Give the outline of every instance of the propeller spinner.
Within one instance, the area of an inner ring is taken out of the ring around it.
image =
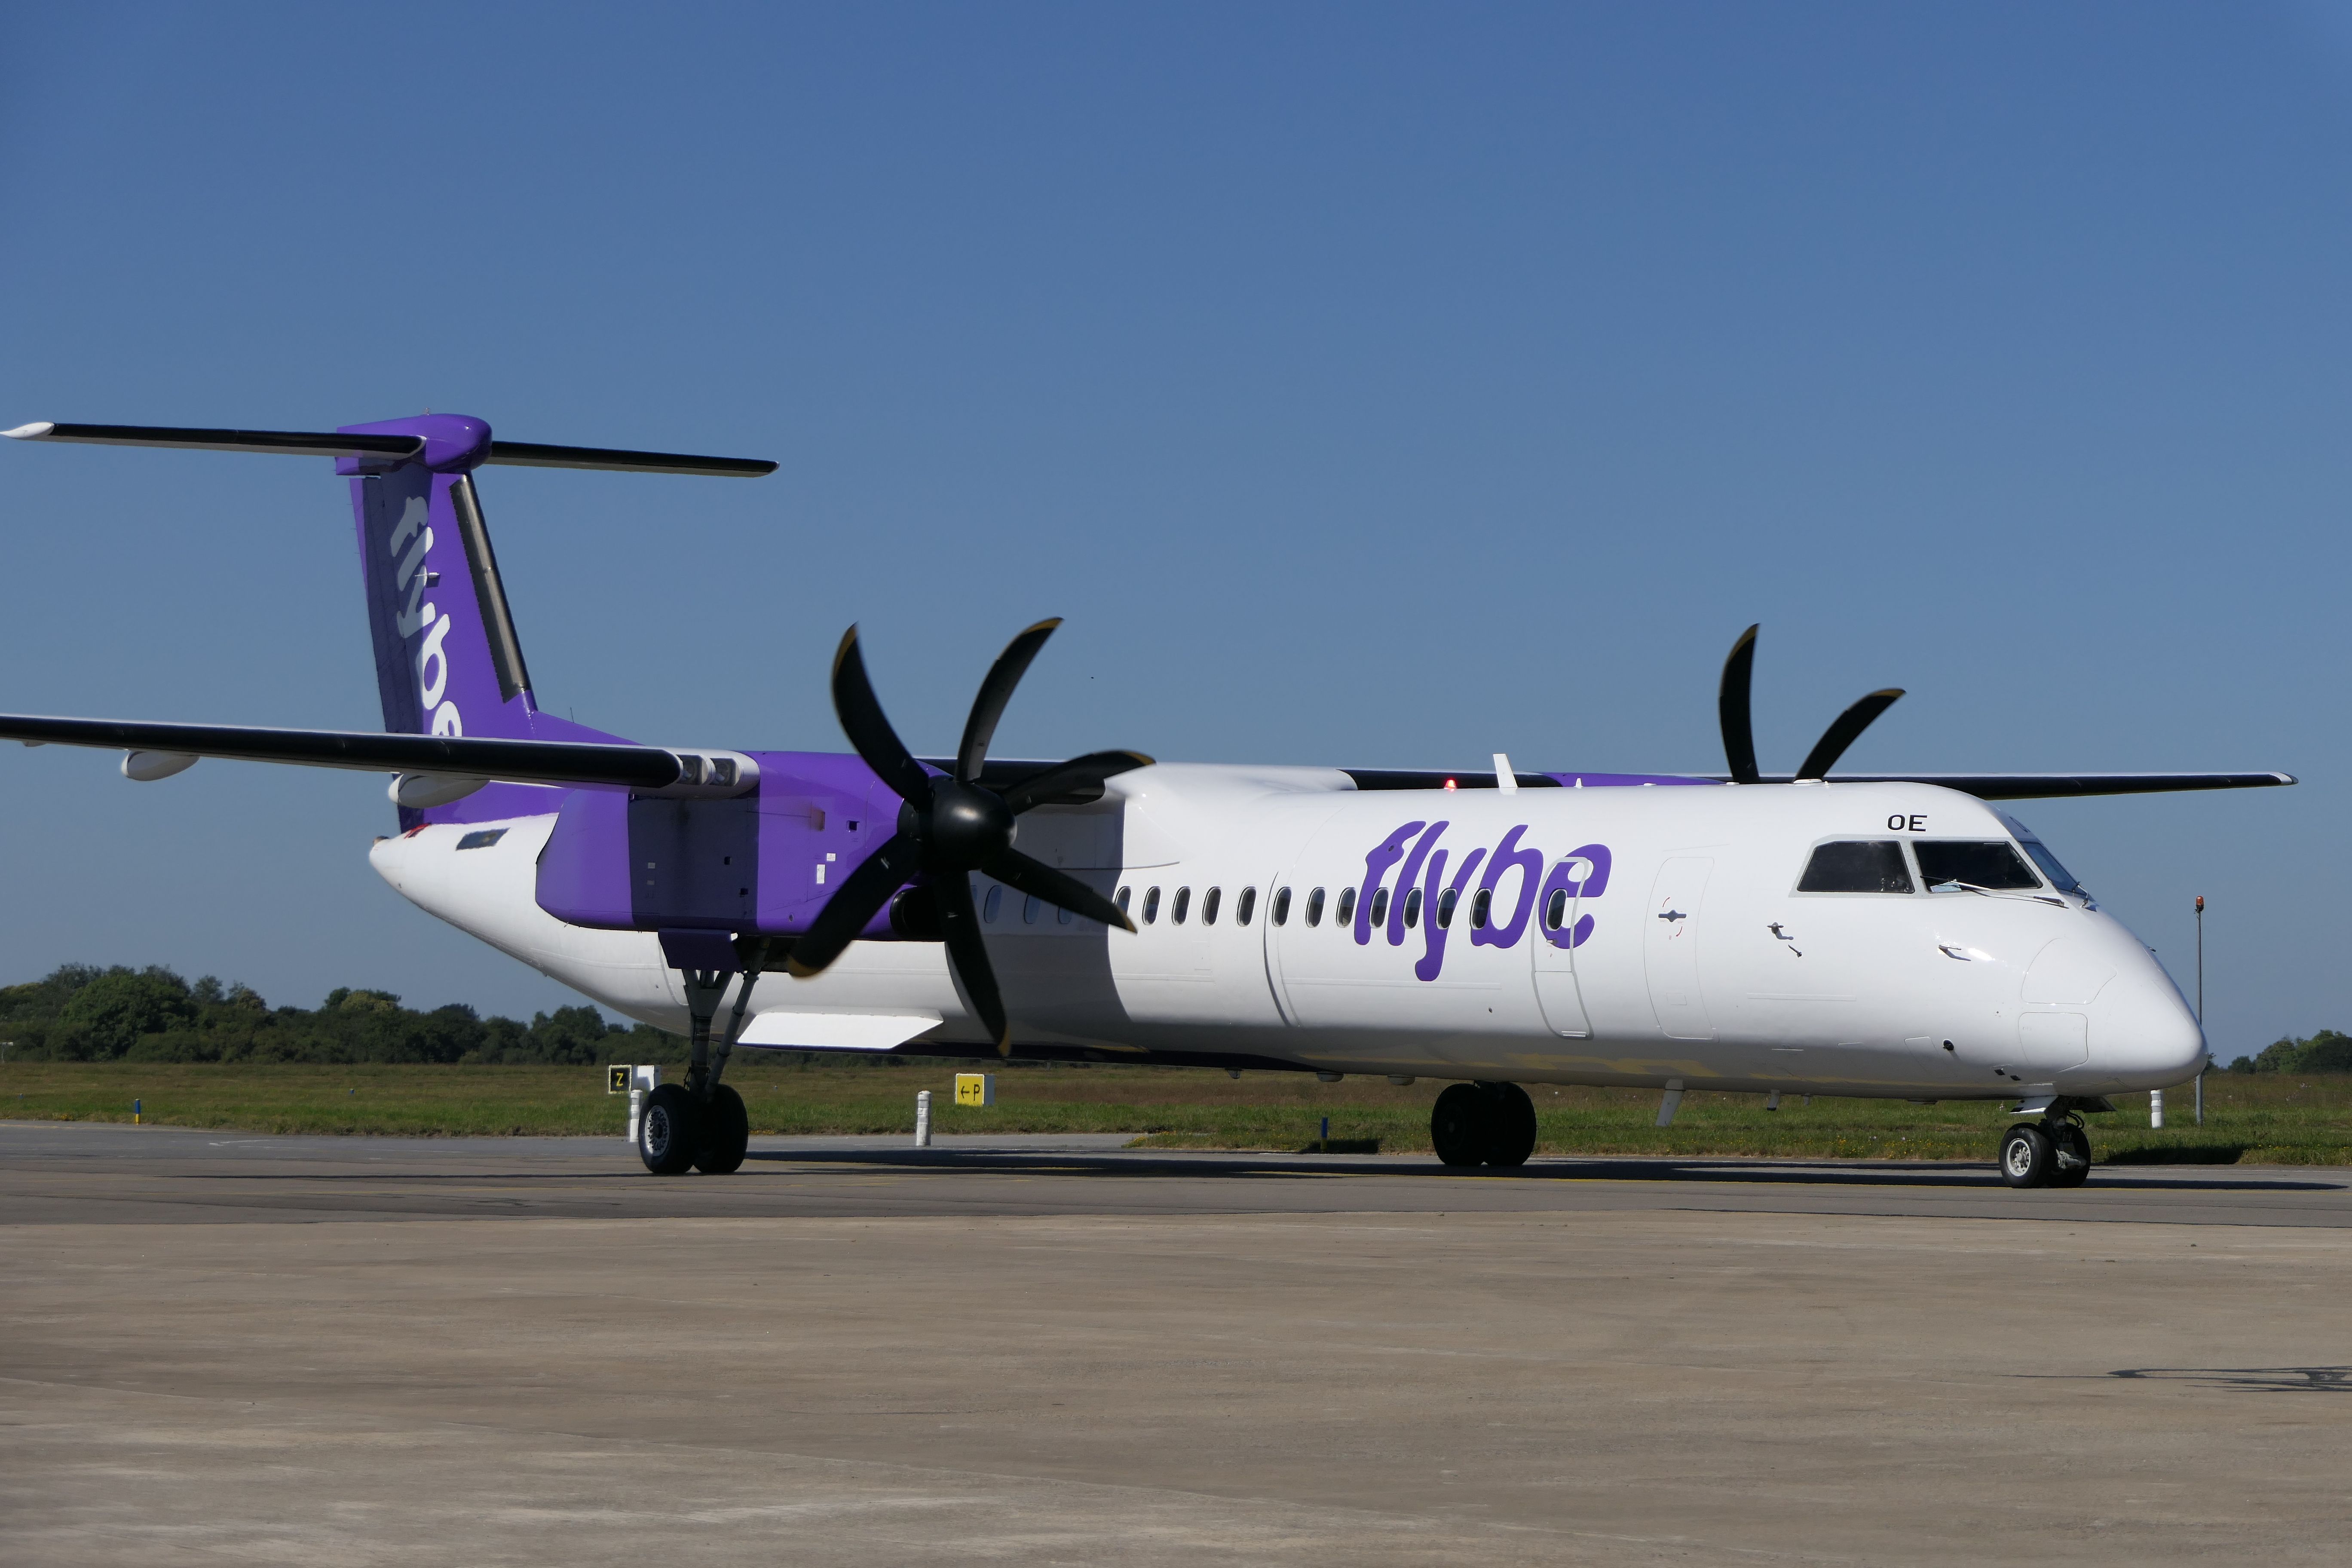
[[[1108,750],[1072,759],[999,793],[980,784],[993,731],[1019,680],[1060,621],[1057,617],[1033,625],[1013,639],[990,669],[972,704],[951,775],[937,775],[914,759],[890,725],[869,683],[854,625],[842,638],[832,672],[832,691],[839,721],[858,755],[902,800],[896,834],[845,878],[792,950],[786,964],[793,976],[812,977],[831,964],[901,887],[919,875],[930,880],[951,968],[1001,1055],[1010,1055],[1009,1025],[971,897],[970,876],[974,871],[1078,915],[1132,932],[1135,925],[1112,901],[1078,880],[1013,848],[1016,818],[1032,808],[1154,761],[1139,752]]]
[[[1758,625],[1752,625],[1738,637],[1726,660],[1718,697],[1718,714],[1728,770],[1734,784],[1763,783],[1757,763],[1750,710],[1750,693]],[[1819,781],[1873,721],[1905,694],[1903,689],[1885,689],[1869,693],[1847,709],[1824,731],[1793,776],[1796,783]]]

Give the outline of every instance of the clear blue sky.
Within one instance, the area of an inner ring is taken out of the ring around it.
[[[2352,25],[2329,8],[2117,5],[472,7],[8,5],[0,89],[0,417],[317,427],[430,409],[479,414],[509,437],[774,457],[782,470],[753,483],[493,469],[483,489],[542,705],[648,741],[835,747],[823,677],[840,628],[858,619],[885,700],[918,747],[948,750],[986,660],[1032,618],[1070,617],[1007,717],[1002,749],[1038,756],[1123,743],[1173,759],[1584,768],[1714,770],[1713,682],[1731,637],[1761,619],[1758,731],[1766,766],[1789,767],[1844,701],[1885,683],[1911,689],[1848,758],[1867,769],[2288,768],[2293,792],[2036,805],[2021,813],[2187,982],[2192,894],[2212,900],[2208,975],[2220,1052],[2352,1021],[2347,978],[2346,507],[2352,497]],[[343,488],[320,461],[12,447],[0,458],[13,589],[0,629],[0,708],[33,711],[367,728],[378,719]],[[337,984],[525,1013],[569,994],[403,904],[362,858],[391,818],[379,779],[213,763],[152,786],[121,781],[110,753],[0,754],[0,981],[74,960],[172,963],[309,1005]]]

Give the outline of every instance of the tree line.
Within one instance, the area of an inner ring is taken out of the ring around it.
[[[192,984],[169,968],[66,964],[38,980],[0,989],[0,1036],[8,1059],[159,1062],[595,1064],[611,1061],[674,1062],[684,1060],[684,1039],[645,1025],[610,1025],[593,1006],[575,1005],[536,1014],[528,1024],[454,1004],[422,1012],[404,1005],[395,993],[338,987],[316,1009],[271,1005],[249,986],[205,975]]]
[[[2278,1072],[2299,1074],[2352,1072],[2352,1036],[2330,1029],[2323,1029],[2309,1037],[2282,1037],[2254,1056],[2240,1056],[2229,1065],[2228,1072],[2242,1074]]]
[[[396,993],[337,987],[314,1009],[271,1005],[250,987],[207,975],[191,983],[168,968],[65,964],[38,980],[0,989],[0,1034],[8,1059],[297,1063],[468,1063],[591,1065],[612,1061],[677,1063],[685,1060],[685,1039],[646,1025],[611,1025],[593,1006],[577,1005],[535,1014],[528,1024],[454,1003],[424,1012],[405,1007]],[[2255,1055],[2237,1057],[2226,1070],[2239,1074],[2352,1072],[2352,1036],[2326,1028],[2310,1037],[2281,1038]]]

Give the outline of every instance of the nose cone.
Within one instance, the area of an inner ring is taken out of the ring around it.
[[[2114,1089],[2140,1089],[2169,1087],[2193,1077],[2203,1066],[2208,1047],[2197,1019],[2168,975],[2152,957],[2135,944],[2137,963],[2128,963],[2099,997],[2092,1011],[2090,1068]]]

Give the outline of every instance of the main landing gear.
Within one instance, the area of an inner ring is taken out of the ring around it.
[[[2086,1131],[2072,1109],[2053,1107],[2039,1122],[2020,1122],[2011,1126],[2001,1142],[1999,1163],[2004,1183],[2013,1187],[2079,1187],[2088,1176],[2092,1155]]]
[[[739,944],[742,977],[729,1024],[715,1053],[711,1050],[711,1024],[728,989],[730,971],[682,969],[691,1020],[690,1058],[685,1083],[658,1085],[647,1097],[639,1119],[637,1152],[646,1169],[656,1174],[675,1175],[692,1168],[709,1175],[731,1173],[741,1166],[748,1150],[748,1111],[739,1092],[719,1081],[743,1023],[749,997],[767,957],[766,939],[749,939]]]
[[[1523,1164],[1533,1152],[1538,1131],[1535,1110],[1527,1093],[1515,1083],[1474,1082],[1452,1084],[1438,1096],[1431,1116],[1431,1138],[1443,1163],[1458,1167],[1486,1165],[1512,1168]]]

